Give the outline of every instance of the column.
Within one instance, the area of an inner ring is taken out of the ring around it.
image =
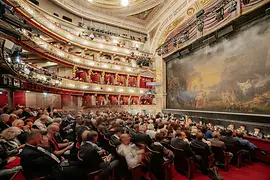
[[[102,52],[98,52],[100,53],[94,53],[94,60],[96,61],[100,61],[100,56]]]

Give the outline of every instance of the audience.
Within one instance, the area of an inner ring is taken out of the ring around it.
[[[196,151],[193,147],[198,147],[204,150],[208,156],[212,154],[211,147],[214,146],[221,147],[224,151],[228,151],[228,146],[236,146],[240,147],[244,157],[247,151],[253,152],[259,149],[244,137],[247,132],[246,127],[242,125],[236,132],[233,124],[229,125],[227,129],[217,125],[213,128],[212,124],[194,123],[190,118],[185,124],[185,122],[170,115],[167,120],[163,115],[159,114],[155,116],[143,115],[139,113],[135,115],[124,112],[110,111],[85,113],[82,111],[77,112],[53,109],[33,109],[18,106],[9,116],[3,109],[0,109],[1,116],[0,129],[1,133],[0,144],[0,175],[8,173],[12,174],[22,169],[23,175],[28,179],[37,179],[41,178],[50,179],[79,179],[86,180],[88,173],[99,171],[98,175],[100,179],[109,179],[114,173],[115,179],[119,179],[126,174],[118,170],[124,166],[121,165],[123,158],[129,171],[138,166],[142,167],[143,173],[147,175],[151,161],[151,155],[147,149],[157,152],[161,155],[163,162],[171,162],[175,159],[170,145],[177,149],[182,149],[188,157],[193,157],[195,162],[200,168],[204,174],[208,173],[208,167],[201,154]],[[257,127],[252,134],[255,137],[263,138],[263,135]],[[229,152],[230,160],[234,155]]]

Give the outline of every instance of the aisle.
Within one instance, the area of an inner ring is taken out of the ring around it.
[[[219,171],[222,175],[224,178],[224,180],[270,180],[270,165],[268,165],[261,163],[256,162],[251,165],[245,165],[245,166],[240,168],[240,169],[230,165],[229,170],[230,171],[226,172],[221,169]],[[173,180],[186,180],[187,178],[182,175],[178,173],[173,169],[172,173],[173,175]],[[210,180],[210,178],[201,174],[202,173],[196,172],[194,176],[194,180]]]

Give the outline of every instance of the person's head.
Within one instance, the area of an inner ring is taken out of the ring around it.
[[[40,122],[45,124],[47,122],[48,118],[48,116],[44,114],[42,116],[41,114],[40,121]]]
[[[28,108],[25,108],[24,111],[30,113],[32,111]]]
[[[187,137],[185,132],[178,130],[177,129],[175,136],[180,139],[185,139]]]
[[[254,131],[256,132],[260,132],[262,130],[259,128],[255,128]]]
[[[246,126],[245,125],[241,125],[240,128],[241,130],[245,130],[246,128]]]
[[[43,138],[41,131],[39,130],[33,129],[35,130],[33,130],[28,134],[27,135],[27,143],[34,146],[39,146],[37,145],[41,144],[41,142]]]
[[[156,133],[155,138],[155,139],[157,142],[161,142],[164,138],[164,135],[161,133]]]
[[[213,138],[220,139],[220,133],[216,131],[215,130],[212,134]]]
[[[3,139],[8,140],[12,140],[16,138],[20,133],[21,135],[21,129],[20,129],[17,127],[10,127],[8,128],[3,131],[2,130],[1,136]]]
[[[139,128],[139,132],[144,133],[146,132],[146,126],[142,125],[140,125]]]
[[[15,120],[12,124],[13,127],[17,127],[21,129],[22,129],[24,125],[24,121],[20,119],[16,119],[18,120]]]
[[[232,137],[233,133],[232,130],[226,130],[226,134],[228,137]]]
[[[137,132],[139,132],[139,126],[140,128],[139,124],[135,124],[134,126],[134,130]]]
[[[9,115],[7,114],[2,114],[0,117],[1,121],[5,123],[7,123],[9,120]]]
[[[115,129],[115,135],[119,137],[123,134],[123,132],[122,128],[119,127]]]
[[[60,129],[58,124],[52,123],[54,124],[50,124],[47,129],[47,134],[49,134],[53,136],[57,135]]]
[[[129,134],[122,134],[120,138],[122,144],[127,145],[131,144],[130,143],[130,138]]]
[[[204,134],[200,132],[198,132],[196,138],[197,136],[197,140],[202,141],[203,137],[204,139]]]
[[[26,120],[25,123],[26,127],[27,125],[29,129],[31,129],[33,125],[33,124],[32,120]]]
[[[83,131],[83,133],[81,134],[81,138],[82,142],[85,142],[87,140],[87,136],[90,131],[88,130],[87,130]]]
[[[10,122],[12,123],[19,117],[15,114],[10,114],[9,121]]]
[[[243,133],[241,131],[237,131],[236,134],[237,137],[242,138],[243,137]]]
[[[164,124],[163,123],[159,123],[157,127],[159,129],[163,129],[164,128]]]
[[[148,130],[154,130],[155,129],[153,124],[149,124],[148,126]]]
[[[86,136],[86,140],[91,142],[96,143],[98,140],[98,133],[95,131],[91,131],[89,132],[88,132]]]
[[[82,116],[77,116],[76,118],[76,122],[78,125],[82,125],[83,124],[83,120]]]
[[[231,125],[228,125],[227,129],[231,130],[232,132],[234,129],[234,124],[229,124]]]

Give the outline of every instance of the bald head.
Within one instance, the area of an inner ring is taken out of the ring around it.
[[[54,123],[50,125],[49,125],[47,129],[48,131],[48,133],[52,133],[59,132],[59,125]]]

